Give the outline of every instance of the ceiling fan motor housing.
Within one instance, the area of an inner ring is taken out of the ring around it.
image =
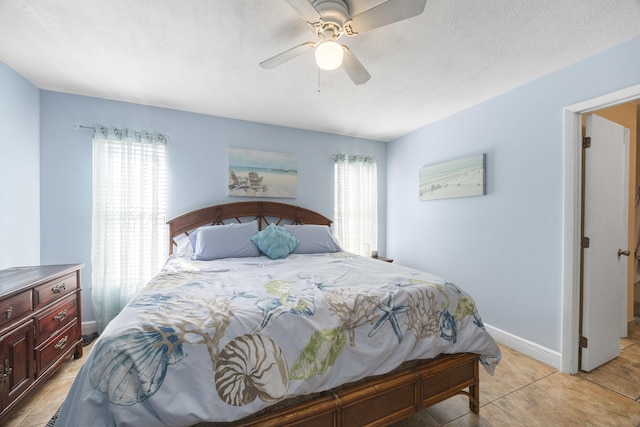
[[[334,35],[339,35],[343,31],[345,22],[349,20],[350,16],[348,7],[344,0],[314,0],[312,4],[320,15],[324,24],[323,26],[323,30],[333,30]]]

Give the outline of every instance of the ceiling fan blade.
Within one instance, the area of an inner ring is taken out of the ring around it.
[[[321,17],[317,10],[316,10],[308,0],[285,0],[305,21],[312,23],[319,21]]]
[[[348,47],[343,45],[344,56],[343,57],[342,67],[356,85],[360,85],[365,83],[372,77],[351,51]]]
[[[268,69],[272,69],[286,62],[311,50],[315,47],[315,43],[311,42],[308,42],[294,47],[290,49],[261,62],[259,65],[263,68]]]
[[[358,34],[409,18],[419,15],[424,11],[426,0],[388,0],[388,1],[354,16],[348,25],[351,33]]]

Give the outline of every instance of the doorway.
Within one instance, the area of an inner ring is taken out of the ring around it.
[[[567,373],[577,373],[579,366],[578,358],[579,350],[580,272],[580,213],[581,193],[582,115],[623,103],[630,102],[640,98],[640,84],[626,89],[566,107],[564,112],[564,193],[563,278],[563,300],[561,356],[561,371]],[[631,152],[631,169],[634,176],[630,187],[635,189],[635,168],[636,146],[634,142]],[[634,249],[634,242],[630,248]]]

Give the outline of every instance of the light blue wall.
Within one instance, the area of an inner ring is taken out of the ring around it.
[[[0,247],[0,269],[16,266],[38,265],[40,261],[40,211],[39,188],[39,110],[40,94],[36,87],[4,64],[0,63],[0,237],[3,243]]]
[[[555,351],[560,351],[562,303],[563,173],[563,107],[640,83],[640,37],[587,59],[391,142],[388,147],[387,226],[387,255],[406,265],[436,273],[468,290],[475,298],[484,321],[492,326]],[[418,171],[422,166],[482,152],[487,153],[487,196],[430,201],[418,201]]]
[[[239,147],[299,153],[299,197],[289,201],[332,216],[333,204],[332,164],[330,154],[347,150],[377,157],[379,161],[380,248],[400,263],[437,273],[462,286],[474,296],[486,323],[553,350],[560,350],[561,286],[563,144],[562,107],[640,83],[640,38],[621,45],[424,128],[388,144],[378,142],[258,124],[131,104],[39,90],[7,67],[0,63],[0,234],[8,244],[0,248],[0,267],[29,264],[84,262],[87,266],[83,273],[83,320],[93,320],[90,301],[91,169],[91,131],[73,129],[73,123],[113,125],[164,132],[169,136],[169,218],[199,207],[232,200],[226,195],[227,147]],[[419,167],[479,152],[487,153],[488,195],[480,197],[420,202],[416,193]]]
[[[86,125],[100,124],[160,132],[169,136],[168,153],[168,219],[192,210],[214,204],[242,200],[241,198],[227,196],[228,166],[228,147],[234,147],[293,153],[299,156],[298,197],[294,199],[272,199],[306,207],[333,218],[333,161],[330,155],[343,151],[377,157],[379,170],[379,246],[385,248],[386,202],[386,143],[266,125],[172,110],[46,91],[41,91],[41,232],[42,263],[62,263],[81,262],[87,264],[82,274],[83,290],[83,321],[94,320],[90,299],[91,275],[91,207],[92,156],[91,145],[92,130],[74,130],[74,123]]]

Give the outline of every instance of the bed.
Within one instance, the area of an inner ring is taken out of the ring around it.
[[[308,209],[278,202],[250,201],[218,205],[194,211],[169,221],[169,257],[162,271],[147,284],[109,325],[93,345],[59,413],[56,426],[194,426],[326,426],[387,425],[460,393],[468,396],[470,411],[479,413],[479,366],[492,373],[500,359],[500,350],[485,329],[472,297],[452,283],[427,273],[342,251],[330,232],[331,220]]]

